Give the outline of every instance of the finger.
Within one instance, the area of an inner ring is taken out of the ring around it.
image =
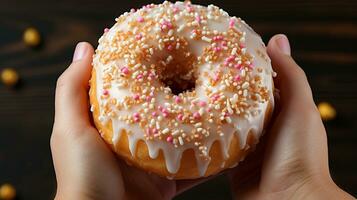
[[[92,56],[94,51],[92,46],[89,43],[83,42],[77,44],[73,58],[73,62],[72,63],[59,78],[57,82],[55,104],[55,124],[59,124],[64,125],[69,128],[80,125],[89,125],[88,100],[88,83],[90,78],[92,65],[91,67]]]
[[[308,83],[307,78],[303,70],[298,66],[290,55],[290,45],[288,40],[286,36],[281,34],[275,36],[269,41],[267,50],[270,57],[272,61],[273,68],[277,73],[276,84],[280,90],[281,103],[283,107],[288,106],[285,104],[300,104],[310,106],[315,105],[313,101],[311,89]]]

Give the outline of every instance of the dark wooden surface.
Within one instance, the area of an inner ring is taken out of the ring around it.
[[[49,146],[54,110],[54,92],[56,79],[70,62],[74,46],[79,41],[90,41],[95,47],[104,27],[110,27],[114,22],[114,18],[133,7],[135,8],[151,2],[146,0],[125,1],[113,0],[98,1],[88,0],[77,1],[71,0],[56,1],[52,0],[0,0],[0,68],[13,67],[18,71],[22,79],[21,87],[12,90],[0,85],[0,183],[9,182],[16,186],[20,199],[48,199],[54,196],[55,181]],[[288,1],[280,0],[262,2],[257,0],[241,1],[228,0],[214,1],[202,1],[193,1],[205,5],[212,3],[219,6],[233,15],[239,16],[246,20],[256,31],[262,35],[265,42],[275,33],[286,33],[291,41],[293,55],[306,72],[312,87],[316,102],[329,101],[336,107],[338,115],[337,119],[325,124],[328,134],[330,170],[337,184],[352,194],[357,196],[357,116],[357,49],[357,1],[311,0],[300,1],[296,0]],[[221,177],[184,194],[176,199],[196,199],[195,195],[209,199],[224,199],[229,197],[226,179]],[[29,26],[36,26],[43,36],[44,44],[41,49],[29,49],[22,42],[22,31]]]

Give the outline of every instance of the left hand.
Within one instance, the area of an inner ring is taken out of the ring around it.
[[[72,63],[60,77],[57,82],[55,105],[55,120],[51,140],[51,148],[56,175],[57,183],[57,188],[56,199],[153,199],[170,199],[180,193],[207,179],[174,181],[165,179],[153,174],[149,174],[136,168],[129,166],[114,154],[101,138],[97,130],[92,124],[90,118],[88,96],[88,82],[91,76],[93,48],[89,43],[82,42],[77,45],[74,55]]]

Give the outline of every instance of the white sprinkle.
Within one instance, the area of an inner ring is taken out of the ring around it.
[[[230,117],[226,117],[225,120],[228,122],[226,123],[231,123],[232,121]]]
[[[243,96],[246,97],[248,96],[248,91],[249,90],[245,89],[243,91]]]
[[[167,134],[169,131],[168,127],[167,129],[166,127],[162,132],[163,134]]]
[[[204,35],[201,39],[204,41],[209,42],[209,43],[213,40],[205,36]]]
[[[179,130],[176,130],[172,132],[171,135],[174,136],[178,135],[179,134]]]
[[[231,54],[234,55],[236,54],[237,50],[237,48],[233,48]]]
[[[202,126],[202,123],[200,121],[198,124],[197,122],[194,126],[197,128]]]
[[[247,89],[249,87],[249,83],[248,82],[244,82],[242,85],[242,89]]]
[[[181,136],[178,137],[179,141],[179,144],[182,145],[184,144],[184,142]]]
[[[183,25],[180,26],[177,30],[177,32],[181,32],[185,27],[184,23]]]

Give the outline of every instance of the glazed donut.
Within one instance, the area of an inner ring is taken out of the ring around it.
[[[213,5],[206,7],[194,5],[187,1],[172,3],[166,1],[159,5],[150,4],[138,10],[133,9],[117,18],[114,27],[105,30],[94,55],[90,94],[91,109],[96,127],[103,138],[119,156],[128,163],[144,170],[172,179],[192,179],[211,175],[236,165],[254,148],[263,132],[266,124],[270,118],[274,106],[273,89],[273,72],[265,46],[260,37],[241,18],[231,17],[224,11]]]

